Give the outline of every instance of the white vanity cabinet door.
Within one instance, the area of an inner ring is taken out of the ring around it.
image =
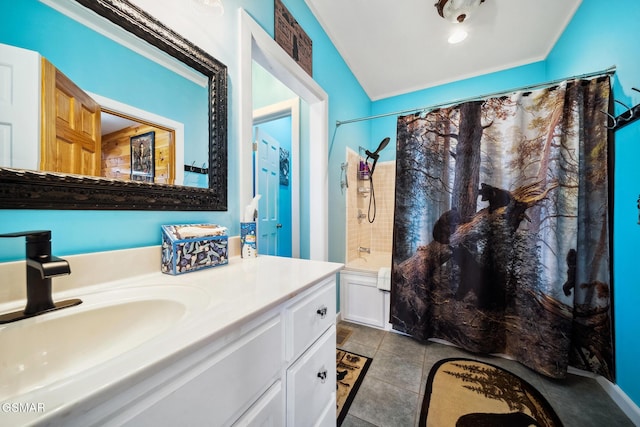
[[[282,335],[282,324],[280,316],[276,315],[208,357],[201,363],[193,367],[170,384],[166,384],[161,391],[163,396],[154,399],[154,403],[128,422],[130,426],[229,426],[260,397],[281,375],[283,355]]]
[[[325,280],[322,284],[316,285],[317,290],[287,308],[286,313],[286,357],[288,362],[292,362],[301,354],[332,325],[335,325],[336,311],[336,287],[335,276]]]
[[[324,410],[320,416],[317,422],[314,427],[335,427],[337,422],[336,419],[337,418],[336,403],[335,398],[329,402]]]
[[[281,381],[277,381],[237,422],[232,425],[235,427],[279,427],[284,425],[284,414],[283,387]]]
[[[334,409],[332,416],[329,420],[334,420],[331,425],[335,425],[336,385],[336,351],[335,347],[336,339],[336,330],[334,323],[325,334],[287,370],[287,426],[301,427],[327,425],[326,407],[331,404]]]

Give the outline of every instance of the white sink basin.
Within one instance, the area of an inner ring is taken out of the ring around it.
[[[0,387],[0,401],[27,393],[106,362],[157,336],[195,313],[203,310],[208,302],[208,295],[200,289],[184,286],[165,286],[137,287],[79,295],[83,304],[0,326]]]

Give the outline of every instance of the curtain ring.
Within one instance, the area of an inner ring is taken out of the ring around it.
[[[617,119],[612,115],[607,112],[600,110],[600,112],[608,116],[613,122],[613,126],[608,126],[609,121],[607,119],[607,125],[605,125],[606,128],[612,130],[610,129],[614,129],[617,125]]]

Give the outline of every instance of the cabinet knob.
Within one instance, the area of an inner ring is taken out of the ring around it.
[[[317,377],[320,378],[321,382],[324,383],[325,383],[328,373],[326,369],[322,370],[323,371],[318,372]]]
[[[321,319],[323,319],[326,317],[327,313],[328,310],[326,306],[322,306],[321,308],[317,309],[316,313],[320,316]]]

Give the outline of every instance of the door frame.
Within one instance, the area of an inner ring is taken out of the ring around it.
[[[291,99],[260,108],[253,111],[253,126],[258,126],[263,123],[290,116],[291,118],[291,166],[290,171],[291,181],[291,228],[292,238],[291,245],[293,258],[300,258],[300,186],[299,167],[294,167],[294,165],[299,165],[300,133],[300,98],[296,97]],[[254,172],[254,182],[258,179]]]
[[[308,234],[301,234],[299,241],[303,239],[309,243],[309,259],[328,261],[328,95],[275,41],[244,9],[239,8],[240,30],[240,118],[239,141],[240,169],[239,173],[240,197],[240,209],[251,202],[253,185],[252,150],[253,109],[252,102],[252,61],[255,61],[288,87],[309,105],[309,142],[304,145],[308,152],[308,165],[291,164],[291,170],[297,169],[303,166],[309,174],[308,185],[299,189],[299,194],[307,194],[309,198]]]

